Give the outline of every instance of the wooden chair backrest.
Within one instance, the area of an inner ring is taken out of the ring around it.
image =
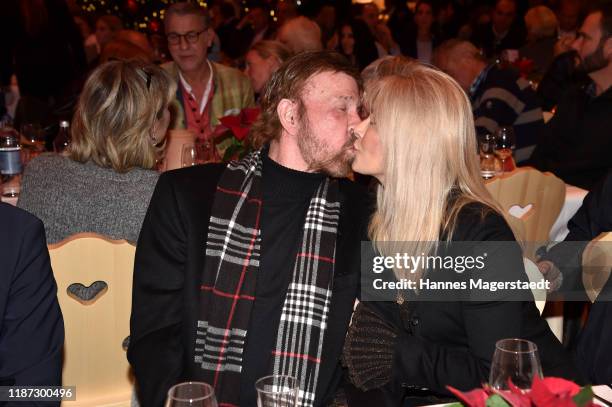
[[[76,386],[77,401],[62,403],[67,406],[129,406],[133,385],[124,342],[129,335],[129,322],[131,307],[132,281],[135,247],[124,240],[109,240],[103,236],[91,233],[81,233],[49,246],[51,262],[58,287],[58,297],[65,324],[64,364],[62,381],[64,385]]]
[[[592,303],[597,297],[610,277],[612,268],[612,232],[607,232],[601,234],[590,242],[586,247],[582,256],[582,279],[585,290]]]
[[[518,233],[517,239],[526,242],[548,242],[550,230],[562,209],[565,199],[565,183],[551,173],[543,173],[535,169],[527,167],[523,167],[494,178],[487,182],[486,186],[493,197],[503,208],[506,218]],[[517,209],[523,212],[520,217],[513,216],[510,209]]]

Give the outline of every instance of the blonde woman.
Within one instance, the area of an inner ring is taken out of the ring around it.
[[[292,53],[286,45],[278,41],[267,40],[263,40],[255,43],[249,50],[246,55],[245,60],[246,64],[245,73],[249,78],[254,91],[256,95],[260,94],[271,76],[280,66],[285,61],[291,57]]]
[[[155,167],[162,155],[170,116],[168,106],[176,91],[174,82],[165,71],[154,65],[136,61],[112,61],[99,66],[88,79],[81,94],[71,127],[71,143],[66,156],[54,154],[44,154],[31,161],[26,168],[18,205],[39,217],[44,223],[49,244],[80,232],[94,232],[114,238],[136,242],[141,225],[158,177]]]
[[[355,130],[353,171],[374,176],[378,180],[377,207],[369,226],[369,236],[379,254],[394,257],[394,248],[407,246],[390,242],[410,242],[411,255],[438,253],[447,242],[474,241],[509,241],[509,247],[486,261],[487,270],[503,268],[502,279],[527,281],[519,247],[497,204],[492,200],[480,179],[476,151],[475,129],[469,100],[457,83],[447,75],[433,68],[403,59],[389,58],[378,62],[366,72],[365,108],[370,114]],[[410,290],[401,294],[395,302],[362,302],[356,312],[345,344],[344,357],[352,382],[363,391],[381,387],[387,405],[414,405],[431,404],[435,399],[449,397],[446,384],[467,391],[488,381],[489,368],[496,341],[505,338],[526,338],[538,344],[545,374],[572,377],[575,370],[571,361],[538,312],[533,301],[498,301],[461,301],[456,297],[425,297],[422,291]],[[415,275],[396,267],[395,278],[413,280],[430,276],[429,270],[419,270]]]

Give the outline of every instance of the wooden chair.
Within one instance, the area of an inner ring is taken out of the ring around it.
[[[565,199],[565,183],[551,173],[543,173],[535,169],[527,167],[523,167],[494,178],[487,182],[486,186],[493,197],[503,208],[507,219],[517,234],[517,239],[525,243],[537,242],[541,244],[549,240],[549,233],[563,206]],[[525,249],[525,255],[533,260],[538,245],[526,244]]]
[[[66,386],[76,386],[76,401],[63,401],[62,406],[130,406],[133,384],[126,353],[131,305],[132,278],[135,247],[124,240],[110,240],[94,233],[81,233],[49,246],[51,262],[58,287],[58,297],[65,325],[64,361],[62,383]]]
[[[594,302],[610,277],[612,269],[612,232],[609,232],[601,234],[590,242],[585,249],[582,256],[582,281],[589,299]]]

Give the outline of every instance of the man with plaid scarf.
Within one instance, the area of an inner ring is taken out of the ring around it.
[[[220,406],[256,406],[255,380],[274,373],[297,377],[299,384],[299,406],[325,406],[332,400],[342,376],[340,355],[358,289],[360,241],[365,237],[370,208],[363,189],[346,179],[353,156],[352,127],[359,122],[360,80],[358,74],[342,56],[327,51],[298,54],[282,66],[269,81],[262,98],[262,114],[250,133],[255,150],[243,159],[226,165],[212,164],[167,172],[160,177],[141,231],[135,260],[131,330],[128,358],[134,368],[140,402],[145,407],[161,406],[171,385],[184,381],[203,381],[213,385]]]

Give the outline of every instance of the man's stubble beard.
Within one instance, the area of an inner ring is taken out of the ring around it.
[[[578,68],[580,70],[584,73],[587,74],[597,71],[604,68],[608,66],[609,62],[605,57],[603,53],[603,41],[598,46],[595,51],[588,55],[583,59],[581,59]]]
[[[310,171],[321,172],[332,177],[341,178],[348,176],[351,170],[351,165],[354,159],[354,153],[352,150],[353,140],[349,139],[347,141],[337,153],[333,154],[328,153],[328,149],[326,145],[319,142],[314,136],[305,112],[302,116],[298,139],[298,147]]]

